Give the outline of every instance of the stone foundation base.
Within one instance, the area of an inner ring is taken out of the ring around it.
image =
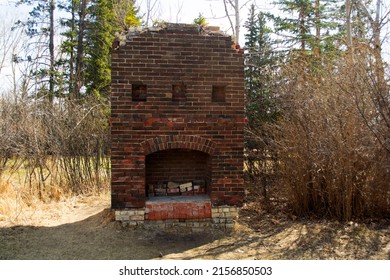
[[[225,229],[232,229],[234,225],[234,221],[238,214],[239,207],[229,206],[221,206],[215,207],[211,206],[211,211],[205,211],[202,218],[197,214],[192,218],[187,215],[186,218],[176,218],[148,219],[151,215],[150,209],[159,209],[165,214],[157,215],[153,214],[152,217],[168,217],[166,213],[168,208],[173,210],[171,211],[179,211],[184,209],[188,209],[193,206],[193,202],[180,202],[180,207],[172,205],[168,207],[163,205],[158,206],[133,209],[121,210],[115,210],[115,220],[122,222],[123,225],[132,226],[142,226],[148,228],[171,229],[175,228],[190,229],[194,231],[200,231],[204,229],[210,229],[214,228]],[[169,216],[176,217],[181,217],[183,213],[173,213]]]
[[[228,227],[232,227],[234,222],[234,219],[239,216],[238,215],[239,208],[238,207],[230,206],[220,206],[216,207],[212,207],[211,211],[212,213],[212,220],[213,224],[219,225],[225,225]]]

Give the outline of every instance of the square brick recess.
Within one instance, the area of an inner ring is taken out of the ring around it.
[[[170,189],[169,194],[165,194],[163,189],[167,187],[167,182],[192,183],[201,185],[199,189],[182,192],[187,196],[206,195],[210,201],[201,205],[191,202],[184,205],[176,204],[177,212],[173,217],[194,218],[210,216],[209,203],[215,207],[224,205],[241,206],[243,202],[243,136],[246,120],[244,114],[244,79],[243,52],[232,44],[231,38],[218,31],[212,31],[198,25],[167,24],[158,28],[129,31],[124,39],[115,41],[112,57],[111,134],[112,139],[111,152],[111,184],[113,209],[145,208],[145,202],[152,199],[158,189],[157,195],[182,195]],[[164,219],[167,211],[155,215],[154,204],[149,204],[152,209],[150,219]]]

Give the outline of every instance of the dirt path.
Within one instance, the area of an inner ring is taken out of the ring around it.
[[[324,259],[390,259],[390,221],[381,221],[365,224],[312,221],[293,221],[283,216],[261,215],[250,207],[241,211],[240,223],[236,224],[234,231],[229,235],[218,232],[190,233],[167,233],[142,229],[122,228],[120,224],[112,221],[112,215],[109,209],[109,196],[105,196],[73,198],[65,201],[41,205],[32,209],[25,209],[19,213],[17,218],[11,217],[0,222],[0,259],[161,259]]]

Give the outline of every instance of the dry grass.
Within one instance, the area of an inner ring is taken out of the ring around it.
[[[69,222],[77,221],[77,217],[80,216],[80,219],[85,218],[86,212],[84,211],[78,213],[77,210],[81,205],[85,205],[92,209],[97,206],[100,210],[103,207],[109,207],[109,203],[110,193],[107,191],[98,193],[92,193],[88,195],[82,195],[62,194],[51,200],[46,200],[44,201],[35,196],[31,196],[28,191],[28,189],[15,188],[10,185],[6,186],[3,183],[2,188],[3,192],[0,195],[0,226],[7,226],[20,225],[29,226],[54,226]],[[72,212],[72,217],[63,215],[67,213]]]
[[[0,182],[0,221],[9,221],[15,223],[21,220],[29,218],[24,211],[24,210],[28,208],[33,209],[36,205],[40,203],[39,199],[33,196],[29,195],[28,189],[17,186],[9,182]]]
[[[109,192],[109,184],[108,177],[103,174],[100,179],[100,185],[95,187],[88,181],[85,182],[86,185],[82,187],[84,191],[82,195],[79,193],[73,192],[74,188],[68,185],[69,181],[64,180],[65,175],[58,166],[56,161],[47,161],[46,167],[43,171],[47,179],[43,188],[38,176],[31,176],[31,166],[26,162],[19,164],[15,164],[16,159],[7,163],[0,177],[0,221],[15,224],[24,224],[33,221],[35,216],[41,216],[47,210],[51,210],[46,207],[53,207],[53,204],[57,204],[56,208],[60,209],[59,204],[68,204],[73,200],[93,196],[97,197],[102,196],[107,196]]]

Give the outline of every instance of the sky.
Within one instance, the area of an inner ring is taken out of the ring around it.
[[[148,2],[154,5],[151,14],[152,20],[155,20],[178,23],[190,23],[201,14],[205,17],[209,25],[214,26],[218,26],[228,34],[232,34],[229,22],[226,16],[225,9],[222,0],[136,0],[136,4],[139,8],[140,15],[144,15],[145,20]],[[0,39],[2,34],[7,33],[15,21],[19,19],[27,18],[28,14],[32,6],[21,6],[15,7],[16,0],[0,0]],[[261,10],[269,10],[275,7],[268,3],[273,0],[240,0],[241,8],[241,24],[245,22],[248,15],[248,8],[251,3],[255,3]],[[0,93],[8,90],[12,83],[11,79],[10,58],[8,57],[4,64],[2,70],[0,65]],[[245,32],[241,31],[240,44],[243,45]],[[0,41],[0,64],[3,51]]]
[[[136,0],[136,5],[139,6],[139,13],[144,16],[145,21],[148,2],[154,5],[151,14],[152,20],[157,20],[169,22],[192,23],[201,13],[205,18],[209,25],[218,26],[228,34],[232,34],[229,21],[226,16],[224,5],[222,0]],[[24,6],[15,7],[16,0],[0,0],[0,35],[10,29],[11,24],[23,16],[27,17],[31,7],[22,7]],[[277,7],[271,3],[275,0],[239,0],[241,5],[240,14],[241,27],[247,19],[249,6],[254,3],[259,10],[270,12],[277,13]],[[7,87],[7,83],[10,84],[9,77],[9,68],[3,67],[0,71],[0,93]],[[390,53],[389,42],[385,42],[384,47],[384,54],[386,58],[390,58]],[[244,44],[244,37],[245,31],[242,26],[239,42],[240,46]],[[389,23],[383,31],[390,39]],[[383,2],[390,10],[390,0],[383,0]],[[1,64],[2,47],[0,43],[0,62]]]
[[[198,17],[201,13],[205,18],[209,25],[221,27],[221,30],[231,33],[230,24],[226,16],[224,5],[222,0],[138,0],[141,15],[146,13],[147,7],[147,2],[156,3],[153,12],[153,17],[157,19],[161,19],[168,22],[192,23],[194,19]],[[256,1],[240,0],[241,24],[245,22],[248,15],[248,8],[253,2],[261,11],[276,9],[275,5],[271,4],[272,0],[258,0]]]
[[[181,23],[192,23],[195,18],[200,14],[204,16],[209,25],[221,27],[221,30],[231,33],[229,21],[228,21],[222,0],[136,0],[136,4],[139,8],[141,15],[146,15],[148,1],[153,7],[151,15],[152,19],[156,19],[168,22]],[[21,6],[15,7],[15,3],[18,0],[0,0],[0,21],[7,20],[12,17],[18,17],[26,14],[30,11],[31,7]],[[244,23],[248,15],[248,8],[253,2],[262,11],[278,10],[273,3],[272,5],[273,0],[239,0],[241,15],[241,24]]]

